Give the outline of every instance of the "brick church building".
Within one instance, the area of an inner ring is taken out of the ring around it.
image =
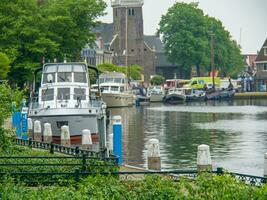
[[[142,5],[143,7],[144,1],[142,0],[111,0],[111,5],[113,9],[113,24],[108,24],[102,23],[95,31],[98,38],[102,39],[104,48],[113,52],[113,63],[120,66],[129,66],[137,64],[144,67],[144,77],[146,81],[150,80],[151,75],[159,74],[164,76],[166,78],[173,78],[177,72],[177,67],[167,61],[164,51],[164,47],[159,37],[154,35],[150,36],[144,35],[143,16]]]

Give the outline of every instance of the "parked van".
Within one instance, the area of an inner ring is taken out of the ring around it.
[[[206,85],[207,88],[209,84],[209,86],[212,85],[213,79],[212,77],[195,77],[190,80],[189,84],[188,84],[183,87],[198,89],[204,89],[205,85]],[[218,88],[220,87],[220,78],[218,77],[214,77],[215,87]]]

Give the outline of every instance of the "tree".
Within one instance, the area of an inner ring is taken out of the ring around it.
[[[172,62],[178,65],[180,74],[180,78],[190,77],[191,66],[196,64],[199,65],[201,64],[205,56],[205,52],[208,47],[208,42],[206,38],[205,20],[203,11],[197,8],[197,6],[193,4],[180,3],[176,3],[168,10],[167,14],[162,16],[160,23],[160,27],[159,31],[163,36],[163,41],[167,55],[168,59]],[[186,73],[186,75],[183,74]]]
[[[215,66],[221,73],[221,75],[231,74],[235,74],[240,70],[243,65],[240,48],[234,40],[232,40],[230,33],[225,29],[220,21],[207,15],[205,16],[202,10],[199,9],[196,4],[176,3],[168,10],[167,14],[162,16],[160,23],[160,27],[159,31],[162,35],[165,46],[166,53],[170,61],[177,64],[179,68],[181,78],[186,77],[182,74],[186,73],[188,78],[192,66],[196,66],[197,75],[200,76],[200,71],[202,70],[211,71],[211,36],[213,40],[212,44],[214,48],[214,60]]]
[[[10,61],[6,54],[0,52],[0,80],[4,80],[7,76],[8,73],[10,69]]]
[[[96,20],[99,16],[103,15],[106,5],[103,0],[45,0],[41,1],[33,0],[12,0],[14,1],[2,0],[0,6],[0,35],[0,51],[7,54],[11,61],[11,69],[9,79],[17,83],[21,86],[28,80],[32,78],[32,71],[37,67],[41,65],[43,58],[50,61],[57,57],[58,62],[63,61],[65,56],[72,61],[79,61],[80,57],[80,51],[87,43],[91,43],[94,39],[94,35],[91,29],[97,24]]]
[[[157,75],[153,77],[150,82],[151,82],[152,85],[162,85],[163,84],[165,80],[163,76],[159,75]]]
[[[117,66],[113,64],[102,64],[98,66],[98,70],[99,69],[101,73],[106,72],[114,72],[112,71],[118,72],[125,73],[123,74],[127,75],[127,67],[125,66]],[[130,71],[131,78],[134,80],[140,80],[141,78],[141,73],[143,68],[141,66],[137,65],[133,65],[129,67]]]

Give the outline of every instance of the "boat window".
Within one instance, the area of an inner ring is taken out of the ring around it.
[[[58,88],[57,93],[57,99],[60,100],[69,100],[70,98],[70,88]]]
[[[74,82],[85,83],[86,83],[86,73],[84,72],[74,72]]]
[[[57,75],[57,81],[60,82],[72,82],[72,73],[70,72],[58,72]]]
[[[43,76],[43,84],[50,83],[54,83],[55,81],[55,73],[44,73]]]
[[[115,92],[119,91],[119,87],[117,86],[111,86],[111,91],[117,91]]]
[[[42,92],[42,99],[41,97],[42,101],[50,101],[54,100],[54,89],[43,89]]]
[[[122,82],[121,78],[114,78],[114,82],[117,83],[121,83]]]
[[[124,87],[120,87],[120,92],[124,92]]]
[[[105,82],[113,82],[113,78],[105,78]]]
[[[71,72],[72,70],[72,66],[70,65],[59,65],[58,68],[58,72]]]
[[[47,73],[55,73],[57,70],[57,66],[55,65],[48,65],[50,66],[46,66],[44,72]]]
[[[76,72],[86,72],[84,66],[82,65],[73,65],[73,71]]]
[[[103,91],[109,91],[109,86],[104,86],[100,88],[103,88]]]
[[[74,99],[77,100],[77,99],[82,100],[86,100],[86,89],[80,88],[74,88]]]
[[[100,78],[99,81],[100,85],[102,83],[104,83],[104,78]]]

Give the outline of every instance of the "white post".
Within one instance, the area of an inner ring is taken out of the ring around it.
[[[210,149],[208,145],[203,144],[198,146],[197,159],[197,168],[199,172],[202,171],[211,171],[212,169],[212,164],[210,152]]]
[[[61,145],[64,146],[71,146],[70,134],[69,127],[70,126],[62,126],[61,129]]]
[[[53,141],[52,136],[52,131],[51,124],[49,123],[45,123],[44,126],[44,130],[43,134],[44,138],[43,139],[45,143],[51,143]]]
[[[264,177],[266,177],[267,179],[267,153],[265,153],[264,160]]]
[[[34,121],[34,140],[37,141],[42,142],[42,133],[41,122],[39,120],[35,120],[37,121]]]
[[[110,135],[109,133],[108,144],[109,142],[108,148],[110,152],[113,152],[114,143],[113,142],[113,133],[111,133]]]
[[[85,150],[92,150],[92,141],[91,134],[90,130],[86,129],[85,128],[82,132],[82,149]]]
[[[159,140],[157,139],[150,139],[148,142],[147,158],[148,162],[148,169],[151,170],[161,170],[161,161],[159,145]]]
[[[28,132],[29,138],[32,138],[33,140],[33,123],[31,118],[26,119],[28,120]]]

